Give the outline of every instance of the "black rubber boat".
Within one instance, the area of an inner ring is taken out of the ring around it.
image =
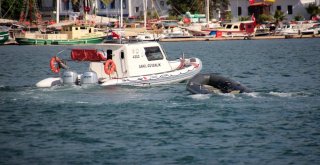
[[[219,75],[211,73],[212,74],[198,74],[188,81],[187,86],[187,90],[194,94],[201,94],[220,93],[248,93],[252,92],[251,90],[238,82],[235,81],[225,77],[223,77]]]

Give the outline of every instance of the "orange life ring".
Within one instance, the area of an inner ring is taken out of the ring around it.
[[[115,70],[116,72],[116,66],[114,62],[110,59],[109,60],[108,59],[104,65],[104,70],[107,75],[111,75]]]
[[[60,71],[60,65],[57,63],[62,61],[56,56],[55,56],[51,58],[50,63],[50,67],[51,71],[55,73],[59,73]]]

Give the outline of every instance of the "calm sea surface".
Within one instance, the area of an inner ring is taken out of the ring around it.
[[[292,39],[288,40],[251,40],[208,42],[192,42],[160,43],[172,59],[178,58],[184,51],[186,57],[196,56],[202,60],[204,66],[202,73],[217,73],[240,82],[256,92],[250,94],[192,95],[186,90],[185,83],[151,87],[114,87],[110,88],[92,87],[58,87],[47,89],[38,89],[33,85],[40,80],[54,75],[49,70],[49,58],[60,51],[72,48],[72,46],[0,46],[0,164],[145,164],[149,165],[180,164],[318,164],[320,160],[320,39]],[[86,66],[81,66],[80,70],[85,70]]]

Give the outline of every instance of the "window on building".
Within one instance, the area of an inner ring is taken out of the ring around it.
[[[147,47],[143,48],[145,49],[145,54],[148,60],[149,61],[158,60],[162,60],[164,58],[161,51],[159,47]]]
[[[106,5],[100,0],[100,9],[106,9]]]
[[[65,10],[69,10],[70,6],[69,8],[69,0],[65,0],[64,2],[63,0],[63,9]]]
[[[160,1],[161,8],[162,7],[164,7],[164,3],[165,5],[164,1]]]
[[[242,8],[240,7],[238,7],[238,16],[241,16],[242,14]]]
[[[110,9],[115,9],[115,0],[113,0],[110,4]]]
[[[136,13],[139,12],[139,7],[136,7],[135,9]]]
[[[277,6],[276,9],[280,11],[281,11],[281,6]]]
[[[292,5],[288,5],[288,13],[289,15],[293,14],[293,9]]]
[[[126,9],[126,0],[122,0],[123,9]]]

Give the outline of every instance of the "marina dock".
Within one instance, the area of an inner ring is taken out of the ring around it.
[[[235,40],[244,40],[245,38],[243,37],[217,37],[219,38],[213,37],[193,37],[189,38],[168,38],[160,39],[161,42],[179,42],[198,41],[218,41]],[[280,35],[270,35],[266,36],[258,36],[250,37],[249,39],[252,40],[263,40],[280,39],[291,39],[310,38],[320,38],[320,35]],[[248,38],[246,38],[247,40]]]

